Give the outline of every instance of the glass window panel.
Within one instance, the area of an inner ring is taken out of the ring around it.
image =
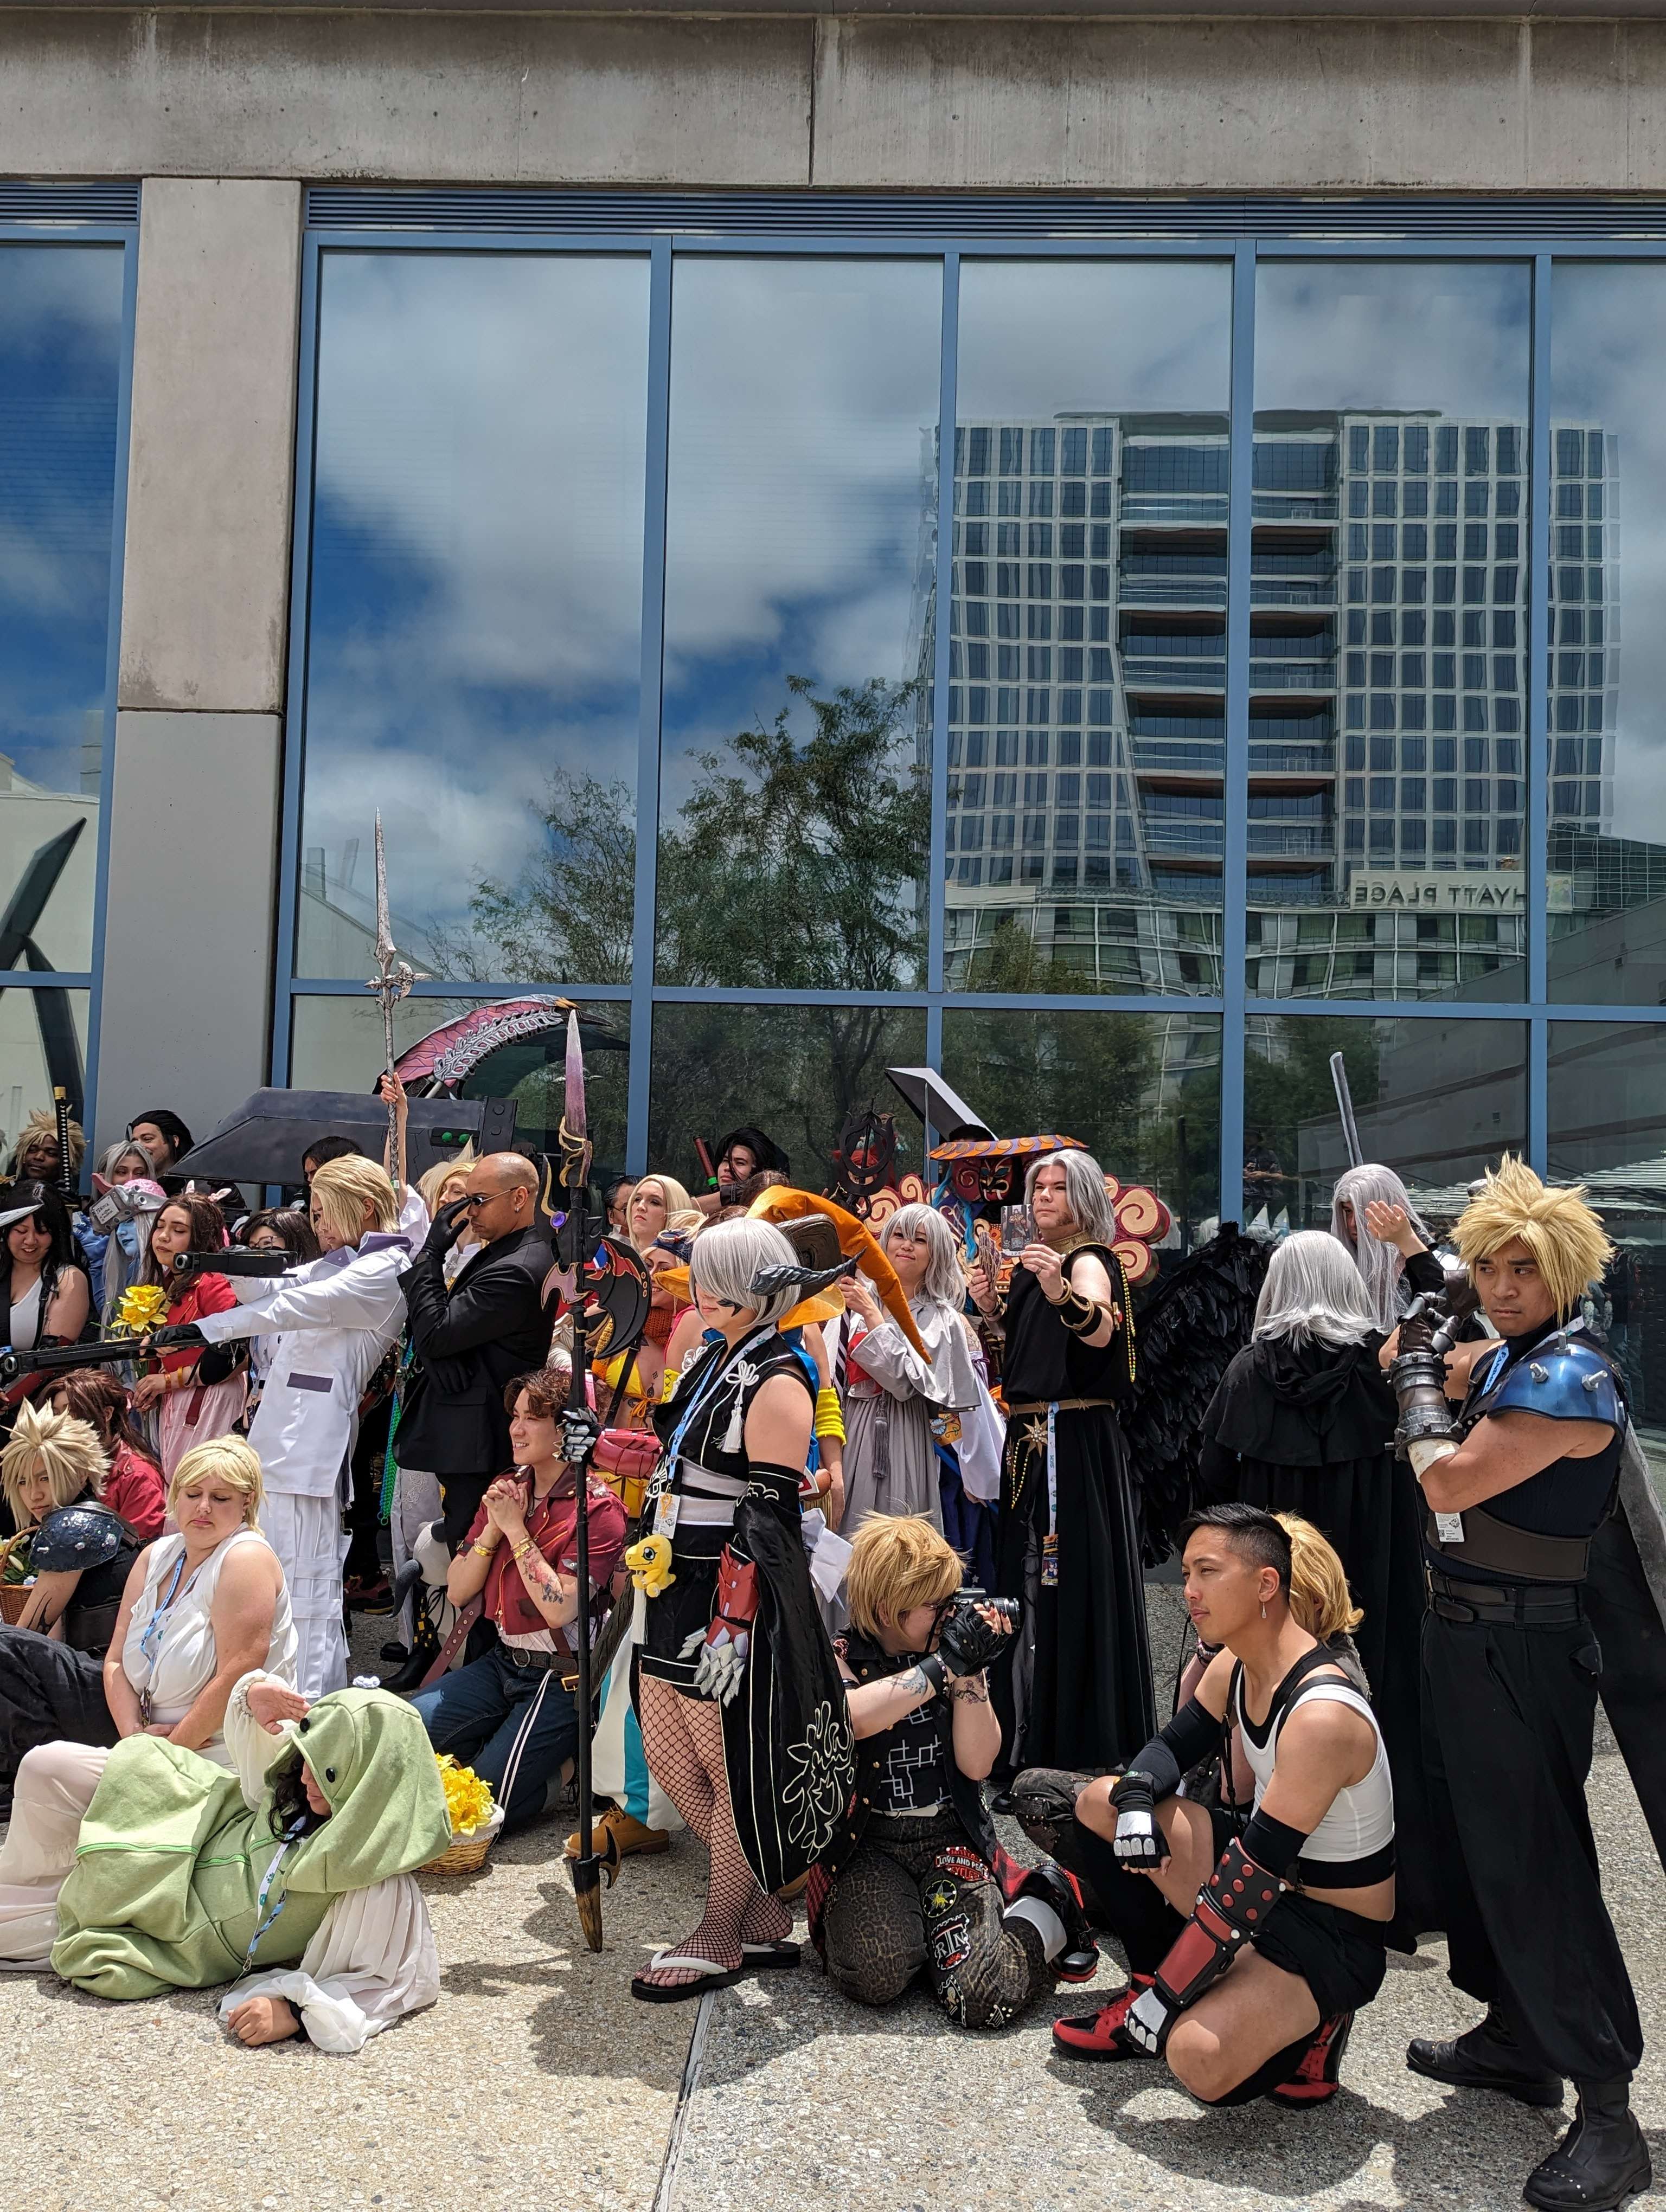
[[[396,940],[416,964],[441,977],[619,982],[629,976],[647,387],[648,264],[641,257],[329,253],[322,258],[297,973],[332,978],[364,974],[374,927],[373,813],[382,810]]]
[[[1080,569],[1032,564],[1012,584],[1028,594],[1026,631],[1061,636],[1056,676],[1064,686],[1088,683],[1089,760],[1133,771],[1121,784],[1115,828],[1081,858],[1061,854],[1069,814],[1036,816],[1025,839],[1036,850],[1034,871],[949,890],[945,917],[945,979],[950,988],[1035,992],[1218,993],[1223,832],[1219,821],[1179,819],[1164,798],[1221,793],[1224,760],[1231,271],[1225,264],[974,262],[961,268],[958,467],[987,432],[1029,429],[1029,463],[1051,470],[1055,424],[1063,467],[1079,449],[1072,424],[1093,424],[1094,515],[1086,591],[1095,605],[1083,659]],[[1079,692],[1055,693],[1055,720],[1078,719]],[[1304,455],[1292,450],[1286,471],[1299,499]],[[957,601],[955,627],[972,655],[968,609]],[[1030,512],[1052,493],[1051,481],[1031,483]],[[1304,574],[1282,583],[1290,599],[1313,589]],[[1047,733],[1030,732],[1037,760]]]
[[[1608,560],[1592,568],[1551,566],[1551,639],[1600,650],[1554,653],[1548,669],[1550,731],[1584,732],[1591,785],[1551,782],[1548,797],[1549,997],[1562,1001],[1656,1006],[1666,984],[1666,939],[1656,917],[1666,911],[1666,430],[1658,405],[1658,365],[1666,332],[1666,270],[1652,264],[1557,264],[1553,280],[1552,392],[1557,515],[1608,515]],[[1553,555],[1581,558],[1584,530],[1554,523]]]
[[[371,1091],[384,1061],[380,1011],[368,997],[300,996],[292,1002],[290,1084],[297,1088]],[[514,1099],[517,1107],[516,1143],[524,1149],[556,1152],[562,1105],[565,1025],[543,1035],[519,1039],[487,1055],[462,1083],[459,1096]],[[599,1183],[623,1169],[626,1150],[629,1013],[623,1003],[601,1001],[586,1011],[583,1021],[588,1129],[594,1149],[593,1179]],[[439,1027],[481,1006],[481,1000],[409,997],[395,1009],[395,1050],[403,1053]]]
[[[43,988],[6,988],[0,996],[0,1153],[8,1158],[25,1121],[32,1112],[52,1108],[54,1086],[61,1085],[70,1093],[72,1117],[86,1125],[84,1073],[87,1048],[89,994],[50,987]]]
[[[672,325],[664,708],[656,964],[660,981],[687,985],[891,989],[923,981],[929,823],[940,281],[935,263],[689,257],[676,264]],[[1002,434],[1000,468],[1022,479],[1023,441]],[[997,591],[1010,597],[1023,562],[996,563]],[[979,643],[965,673],[986,682],[993,648]],[[1001,513],[1023,512],[1020,483],[1001,484]],[[1018,556],[1021,524],[1002,525],[999,552]],[[1000,636],[1021,635],[1000,607]]]
[[[1342,605],[1335,586],[1341,532],[1357,532],[1354,557],[1365,558],[1365,527],[1338,517],[1392,511],[1393,480],[1367,485],[1368,462],[1389,468],[1401,425],[1405,469],[1426,469],[1432,444],[1438,475],[1463,477],[1464,514],[1486,516],[1497,476],[1517,472],[1528,425],[1529,274],[1519,264],[1262,262],[1257,279],[1250,759],[1251,799],[1329,791],[1335,822],[1249,849],[1248,910],[1270,926],[1250,936],[1245,984],[1257,996],[1520,998],[1525,988],[1526,875],[1518,842],[1486,808],[1458,840],[1437,833],[1431,848],[1405,816],[1421,812],[1421,796],[1402,790],[1399,820],[1361,821],[1359,799],[1329,755],[1279,763],[1256,744],[1257,722],[1304,711],[1317,727],[1334,724],[1338,681],[1364,682],[1365,655],[1336,653]],[[1493,641],[1509,651],[1464,659],[1465,728],[1514,727],[1515,701],[1524,684],[1526,569],[1518,562],[1518,526],[1464,525],[1462,604],[1495,610]],[[1393,643],[1391,609],[1401,609],[1402,642],[1422,641],[1422,606],[1460,600],[1457,568],[1426,569],[1428,532],[1422,523],[1403,528],[1373,523],[1369,548],[1372,643]],[[1455,655],[1372,655],[1370,699],[1347,698],[1347,726],[1389,732],[1455,727]],[[1348,933],[1356,916],[1402,912],[1435,923],[1428,959],[1362,963]],[[1272,604],[1274,567],[1299,555],[1325,580],[1299,607]],[[1299,504],[1274,489],[1275,454],[1305,448],[1317,490]],[[1292,913],[1315,933],[1298,969],[1269,949]],[[1500,921],[1485,945],[1463,942],[1459,919],[1478,912]],[[1435,559],[1457,561],[1458,525],[1435,526]],[[1436,512],[1458,514],[1458,483],[1437,483]],[[1450,642],[1453,614],[1436,614],[1434,643]],[[1427,511],[1421,485],[1407,512]]]
[[[1246,1225],[1265,1209],[1268,1226],[1286,1216],[1290,1229],[1329,1227],[1334,1181],[1348,1164],[1329,1063],[1331,1054],[1342,1050],[1364,1155],[1400,1173],[1432,1226],[1445,1229],[1467,1202],[1467,1184],[1506,1152],[1525,1149],[1527,1025],[1515,1022],[1432,1018],[1251,1015],[1247,1024],[1244,1116],[1246,1157],[1243,1201]],[[1355,944],[1365,988],[1389,996],[1395,968],[1430,965],[1449,940],[1426,938],[1420,926],[1415,952],[1396,960],[1392,937]]]
[[[794,1181],[811,1191],[823,1189],[831,1179],[830,1158],[849,1115],[873,1105],[889,1112],[897,1103],[885,1077],[886,1066],[922,1065],[925,1056],[925,1015],[923,1010],[862,1006],[795,1007],[660,1004],[654,1011],[648,1164],[670,1171],[696,1192],[705,1186],[695,1139],[710,1144],[736,1125],[762,1127],[788,1155]],[[898,1115],[898,1172],[922,1170],[921,1125],[904,1111]]]
[[[122,331],[123,247],[78,246],[0,246],[0,914],[35,870],[27,909],[12,917],[29,944],[10,941],[3,964],[84,970],[92,965],[92,927],[105,729],[116,434]]]
[[[1208,1218],[1218,1212],[1220,1025],[1219,1017],[1181,1010],[1163,1013],[946,1010],[944,1014],[942,1072],[946,1080],[988,1125],[1001,1133],[1052,1130],[1079,1138],[1119,1182],[1152,1187],[1176,1218],[1169,1247],[1177,1255],[1190,1248]]]
[[[1552,1181],[1584,1182],[1618,1252],[1587,1311],[1605,1334],[1626,1376],[1632,1414],[1645,1439],[1659,1482],[1666,1473],[1666,1030],[1623,1024],[1554,1023],[1548,1040],[1548,1169]]]

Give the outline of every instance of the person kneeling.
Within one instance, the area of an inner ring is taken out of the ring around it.
[[[811,1928],[834,1984],[855,2001],[879,2006],[897,2000],[922,1972],[948,2016],[970,2027],[999,2027],[1015,2019],[1058,1978],[1091,1979],[1097,1960],[1073,1883],[1050,1862],[1031,1872],[1009,1905],[993,1871],[997,1845],[980,1786],[998,1758],[1001,1738],[983,1670],[1002,1650],[1012,1624],[995,1607],[958,1599],[963,1572],[959,1558],[924,1518],[874,1516],[856,1534],[846,1583],[851,1627],[836,1645],[857,1747],[859,1778],[850,1809],[811,1878]]]
[[[1061,1854],[1093,1887],[1106,1924],[1124,1943],[1131,1971],[1128,1988],[1097,2014],[1055,2023],[1053,2043],[1061,2056],[1097,2060],[1156,2055],[1201,2102],[1236,2106],[1264,2095],[1290,2106],[1322,2101],[1332,2095],[1355,2010],[1375,1997],[1383,1978],[1385,1933],[1395,1905],[1393,1786],[1372,1709],[1328,1642],[1353,1622],[1339,1560],[1310,1523],[1229,1503],[1201,1513],[1186,1525],[1184,1596],[1201,1637],[1224,1648],[1202,1676],[1195,1695],[1122,1775],[1091,1782],[1078,1796],[1073,1832]],[[1226,1720],[1235,1721],[1256,1782],[1249,1824],[1176,1796],[1183,1772],[1218,1747]],[[1322,1633],[1309,1634],[1292,1613],[1292,1557],[1302,1610]]]

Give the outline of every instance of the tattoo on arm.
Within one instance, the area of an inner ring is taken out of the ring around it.
[[[986,1681],[981,1674],[975,1678],[968,1678],[951,1691],[950,1695],[956,1702],[986,1705],[989,1702],[989,1693]]]
[[[906,1692],[912,1700],[917,1701],[930,1693],[933,1686],[922,1668],[917,1665],[895,1678],[900,1688]]]

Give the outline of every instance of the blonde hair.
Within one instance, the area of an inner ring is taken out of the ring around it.
[[[216,1477],[242,1497],[244,1526],[256,1528],[264,1494],[262,1466],[258,1454],[241,1437],[229,1435],[207,1440],[182,1455],[169,1485],[167,1500],[169,1515],[177,1521],[177,1503],[183,1490],[196,1480]]]
[[[628,1231],[632,1209],[640,1193],[649,1184],[657,1187],[666,1209],[667,1226],[677,1214],[696,1211],[690,1193],[681,1182],[670,1175],[655,1171],[644,1175],[637,1179],[626,1204],[626,1219]]]
[[[1363,1610],[1353,1604],[1343,1563],[1334,1547],[1314,1525],[1297,1514],[1280,1512],[1274,1516],[1288,1534],[1291,1549],[1291,1571],[1288,1599],[1291,1613],[1299,1626],[1323,1644],[1354,1630],[1365,1618]]]
[[[448,1181],[465,1180],[469,1170],[476,1163],[477,1157],[471,1139],[455,1156],[438,1162],[422,1175],[416,1187],[430,1217],[437,1212],[441,1194]]]
[[[15,1176],[21,1171],[24,1154],[36,1143],[49,1141],[56,1147],[58,1136],[55,1109],[40,1107],[31,1111],[19,1132],[12,1154],[9,1171]],[[80,1124],[71,1119],[68,1126],[70,1158],[68,1164],[72,1171],[79,1170],[86,1152],[86,1139]]]
[[[398,1227],[398,1208],[391,1180],[383,1167],[360,1156],[348,1155],[325,1163],[314,1172],[311,1190],[319,1205],[323,1229],[337,1245],[357,1245],[364,1233],[363,1215],[367,1206],[373,1210],[373,1228],[386,1232]]]
[[[1505,1153],[1497,1170],[1487,1172],[1481,1189],[1459,1217],[1453,1237],[1460,1257],[1473,1274],[1476,1261],[1493,1256],[1511,1243],[1520,1242],[1528,1249],[1555,1304],[1558,1318],[1564,1321],[1573,1312],[1588,1285],[1601,1276],[1614,1252],[1599,1217],[1585,1201],[1584,1185],[1549,1188],[1519,1158]]]
[[[885,1625],[882,1614],[894,1626],[909,1611],[921,1605],[942,1605],[960,1589],[964,1577],[963,1562],[943,1536],[924,1517],[873,1515],[862,1524],[854,1541],[847,1574],[846,1597],[851,1623],[863,1635],[877,1638]]]
[[[95,1428],[81,1419],[25,1402],[20,1408],[12,1436],[0,1454],[0,1486],[20,1528],[32,1518],[22,1503],[22,1483],[36,1474],[45,1474],[50,1486],[52,1510],[66,1506],[90,1490],[96,1498],[103,1495],[109,1457]]]

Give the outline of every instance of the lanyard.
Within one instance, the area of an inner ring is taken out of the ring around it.
[[[1048,1527],[1043,1547],[1041,1581],[1044,1587],[1056,1587],[1058,1577],[1058,1551],[1056,1525],[1057,1498],[1057,1468],[1055,1428],[1057,1404],[1049,1401],[1046,1409],[1046,1473],[1048,1493]]]
[[[774,1322],[765,1324],[739,1345],[727,1360],[715,1365],[712,1375],[698,1387],[688,1410],[678,1423],[668,1444],[665,1462],[668,1474],[673,1473],[682,1451],[683,1442],[698,1413],[710,1404],[733,1372],[762,1339],[774,1332]]]
[[[247,1948],[242,1970],[246,1974],[252,1966],[257,1949],[262,1939],[279,1917],[288,1898],[281,1895],[268,1914],[265,1911],[267,1898],[283,1861],[295,1842],[306,1832],[307,1820],[300,1815],[286,1831],[258,1887],[255,1908],[258,1923]]]
[[[185,1565],[185,1553],[182,1547],[167,1594],[161,1598],[141,1636],[140,1649],[153,1674],[165,1631],[166,1620],[176,1601],[187,1594],[208,1562],[201,1561],[181,1592],[179,1584]]]

